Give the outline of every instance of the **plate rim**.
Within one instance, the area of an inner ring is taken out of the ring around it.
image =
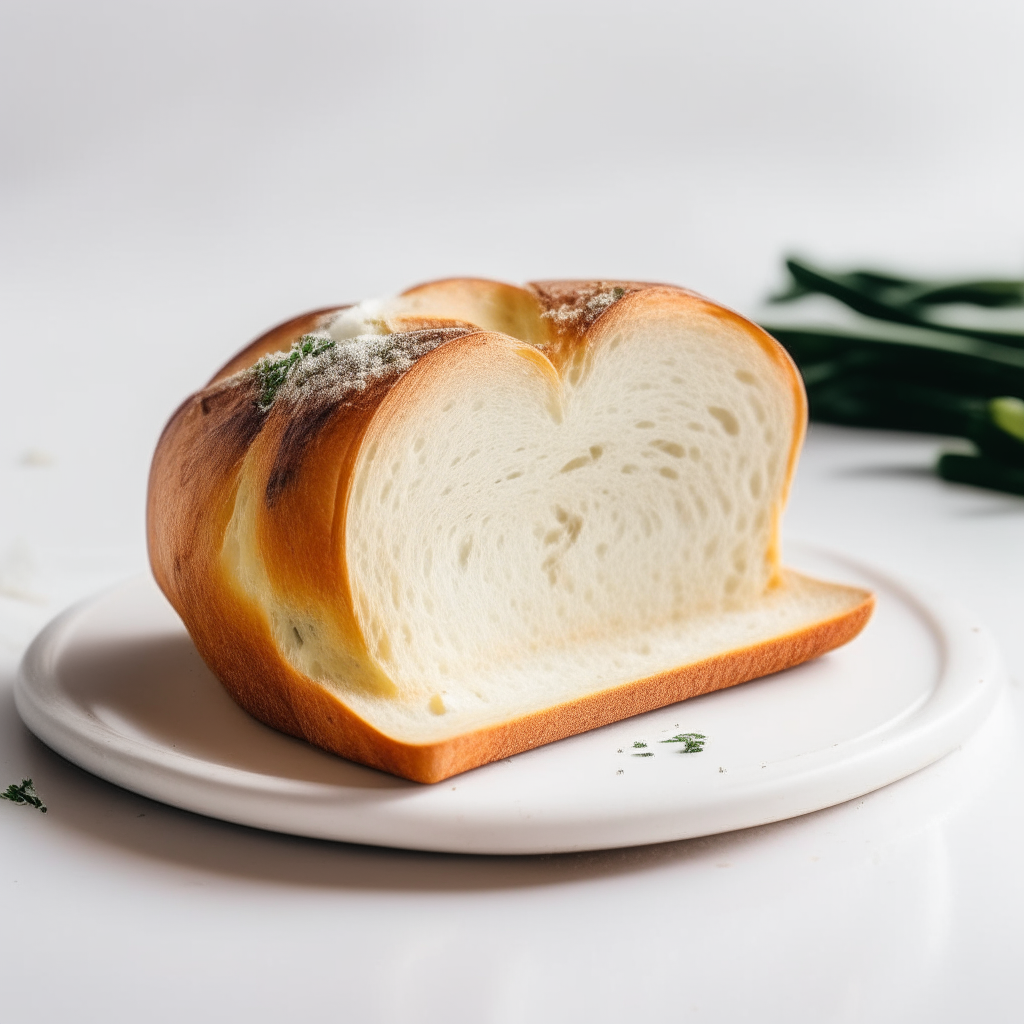
[[[364,791],[389,795],[367,822],[358,814],[346,823],[344,811],[363,810],[369,801],[341,802],[341,828],[335,815],[315,819],[348,788],[336,784],[295,779],[218,763],[116,730],[69,699],[62,699],[56,666],[83,614],[113,594],[147,580],[147,574],[136,575],[83,599],[57,615],[35,637],[24,654],[15,677],[14,702],[26,726],[51,749],[86,770],[118,786],[181,809],[246,826],[321,839],[438,852],[497,854],[535,854],[614,848],[694,838],[784,820],[856,798],[922,769],[955,748],[984,721],[998,697],[1005,673],[993,634],[959,603],[903,577],[821,545],[789,541],[786,548],[831,561],[894,592],[925,621],[941,656],[935,686],[895,718],[843,742],[840,759],[828,747],[799,755],[799,770],[778,768],[737,795],[729,790],[702,809],[703,825],[678,820],[678,809],[644,810],[644,822],[630,821],[629,815],[576,825],[573,838],[557,840],[558,828],[539,820],[513,831],[485,822],[441,822],[440,834],[422,832],[424,821],[410,801],[395,801],[396,788]],[[394,803],[405,803],[404,814],[394,814]],[[70,707],[74,714],[61,716],[57,709]],[[432,787],[410,782],[411,791]]]

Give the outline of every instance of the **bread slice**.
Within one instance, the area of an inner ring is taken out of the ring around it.
[[[154,574],[208,663],[240,705],[268,724],[354,760],[427,783],[538,745],[803,662],[850,640],[868,620],[874,599],[866,591],[812,580],[780,568],[779,523],[803,434],[807,411],[800,377],[784,350],[753,323],[685,289],[628,282],[544,282],[524,287],[460,278],[421,286],[393,300],[317,311],[283,325],[255,342],[176,412],[156,448],[149,497],[149,543]]]

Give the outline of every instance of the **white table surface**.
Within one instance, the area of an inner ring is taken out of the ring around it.
[[[428,855],[316,842],[250,831],[167,808],[100,782],[49,752],[20,725],[9,693],[15,662],[34,630],[65,603],[144,566],[142,514],[147,464],[159,430],[176,403],[249,337],[288,314],[457,272],[507,278],[602,275],[680,281],[749,311],[773,284],[783,251],[939,273],[1020,273],[1024,235],[1022,7],[1017,3],[865,3],[567,4],[74,3],[0,4],[0,351],[0,788],[31,775],[49,813],[0,802],[0,1019],[11,1022],[292,1020],[506,1022],[661,1020],[803,1022],[1019,1021],[1024,1010],[1024,699],[1024,499],[945,484],[929,472],[941,440],[813,426],[786,521],[786,532],[923,580],[975,609],[1000,640],[1012,685],[986,726],[959,750],[925,771],[858,801],[781,824],[702,840],[593,854],[513,859]]]

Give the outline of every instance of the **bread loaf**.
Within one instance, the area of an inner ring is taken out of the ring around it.
[[[871,615],[871,594],[791,573],[779,565],[780,520],[805,428],[806,410],[801,379],[785,351],[755,324],[685,289],[628,282],[542,282],[522,287],[462,278],[420,286],[390,300],[320,310],[282,324],[246,348],[174,414],[159,442],[151,472],[147,531],[153,572],[208,664],[240,705],[269,725],[358,762],[426,783],[557,739],[797,664],[851,640]]]

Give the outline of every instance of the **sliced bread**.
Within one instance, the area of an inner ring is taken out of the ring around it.
[[[542,282],[522,288],[462,278],[422,286],[390,300],[317,311],[281,326],[248,347],[172,417],[154,457],[148,504],[152,569],[205,659],[240,705],[268,724],[354,760],[421,782],[434,782],[477,765],[638,713],[798,664],[848,641],[864,626],[873,605],[869,592],[801,577],[779,565],[780,520],[804,432],[806,409],[800,376],[782,348],[753,323],[685,289],[628,282]]]

